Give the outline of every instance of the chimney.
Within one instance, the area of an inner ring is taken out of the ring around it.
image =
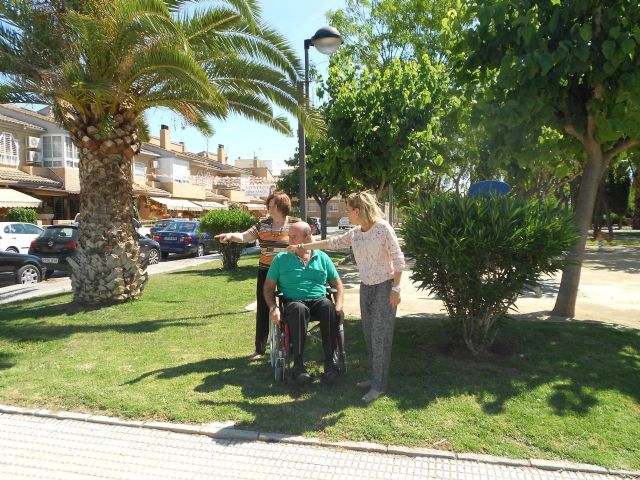
[[[217,155],[217,161],[223,164],[227,164],[227,158],[225,154],[225,149],[223,144],[219,144],[218,146]]]
[[[186,152],[185,143],[186,142],[183,141],[179,142],[179,143],[181,147],[181,149],[180,153],[184,153]]]
[[[169,150],[171,142],[170,139],[169,127],[166,125],[161,125],[160,138],[160,147]]]

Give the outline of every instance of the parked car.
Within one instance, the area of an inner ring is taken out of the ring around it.
[[[45,269],[44,276],[48,279],[55,270],[65,271],[69,271],[69,266],[66,260],[70,256],[74,254],[77,247],[78,233],[78,224],[67,224],[63,225],[53,225],[46,229],[42,235],[32,241],[29,254],[40,256]],[[158,263],[160,255],[160,246],[157,242],[153,240],[138,234],[140,250],[142,255],[148,264]]]
[[[169,218],[165,219],[162,219],[155,222],[150,228],[150,232],[151,238],[158,232],[162,230],[166,227],[171,223],[175,221],[183,221],[183,219],[179,218]]]
[[[141,235],[148,238],[152,238],[151,230],[149,227],[143,226],[139,220],[135,218],[134,217],[133,222],[137,232]]]
[[[158,242],[139,233],[139,241],[140,251],[141,255],[145,258],[147,265],[157,264],[160,260],[161,248]]]
[[[2,251],[0,254],[0,272],[3,276],[7,274],[13,275],[16,283],[23,284],[34,284],[44,279],[44,268],[40,258],[36,256],[12,252]]]
[[[338,228],[339,230],[344,229],[348,229],[346,230],[353,228],[353,226],[350,222],[348,217],[344,216],[339,219],[338,224]]]
[[[174,253],[183,254],[188,253],[199,257],[209,253],[209,243],[211,239],[210,235],[205,232],[199,232],[200,221],[193,221],[178,220],[170,223],[162,230],[155,233],[153,237],[160,245],[162,258],[166,259],[170,253]]]
[[[18,222],[0,222],[0,251],[5,251],[19,253],[27,253],[31,243],[34,239],[43,233],[44,229],[30,223]]]

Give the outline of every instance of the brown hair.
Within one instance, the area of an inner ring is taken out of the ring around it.
[[[373,223],[379,219],[384,218],[384,214],[378,204],[376,197],[368,192],[364,191],[362,192],[352,193],[347,197],[346,202],[352,209],[358,208],[360,211],[360,219],[364,220],[368,223]]]
[[[284,215],[286,216],[290,213],[291,209],[291,200],[289,196],[285,192],[281,191],[274,191],[267,197],[266,201],[267,209],[271,200],[273,200],[277,209]]]

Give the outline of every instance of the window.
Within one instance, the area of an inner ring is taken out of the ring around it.
[[[144,177],[146,174],[146,167],[144,163],[136,161],[134,164],[134,176],[139,177]]]
[[[15,138],[11,133],[7,132],[2,132],[0,135],[0,163],[18,166],[19,162],[18,157],[18,144]]]
[[[69,136],[65,136],[65,163],[67,167],[74,168],[78,168],[78,164],[79,156],[77,148],[73,143]]]
[[[61,167],[78,168],[79,162],[79,155],[77,147],[73,143],[70,137],[66,135],[44,135],[42,138],[42,150],[44,167]]]
[[[190,175],[189,162],[175,159],[173,161],[173,182],[178,183],[190,183]]]
[[[49,167],[63,167],[63,160],[64,156],[62,136],[42,136],[42,147],[44,166]]]
[[[318,206],[316,202],[314,201],[308,203],[308,211],[311,212],[317,212],[318,210]]]
[[[328,206],[328,212],[338,212],[339,210],[339,206],[340,205],[336,204],[329,203]]]

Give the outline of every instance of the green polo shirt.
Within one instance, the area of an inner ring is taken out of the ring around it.
[[[278,253],[273,260],[267,274],[267,278],[276,281],[279,289],[287,299],[292,300],[314,299],[322,297],[326,294],[325,284],[339,278],[338,274],[333,263],[325,253],[319,250],[313,250],[307,266],[303,266],[302,262],[297,255],[285,252]]]

